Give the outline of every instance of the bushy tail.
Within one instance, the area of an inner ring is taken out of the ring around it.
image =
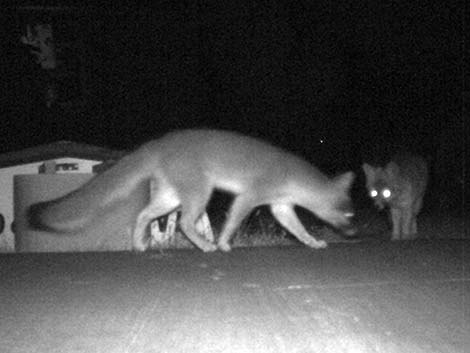
[[[49,201],[37,203],[29,207],[27,214],[29,226],[34,229],[57,233],[75,233],[80,231],[92,221],[106,207],[117,202],[124,200],[141,184],[148,181],[151,175],[149,163],[145,163],[145,155],[139,151],[125,157],[114,166],[94,178],[78,189],[62,197]],[[154,168],[157,163],[153,163]]]

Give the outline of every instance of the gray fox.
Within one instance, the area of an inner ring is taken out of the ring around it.
[[[325,241],[316,239],[308,233],[297,217],[294,210],[295,205],[302,207],[349,235],[354,234],[355,229],[350,222],[354,212],[350,201],[349,190],[354,178],[353,172],[348,172],[331,179],[303,159],[260,140],[229,131],[200,129],[175,131],[143,145],[135,151],[124,157],[109,169],[97,176],[80,188],[60,198],[31,205],[28,212],[29,224],[33,228],[59,233],[75,233],[87,225],[99,211],[115,202],[124,200],[139,184],[152,182],[157,189],[149,203],[138,215],[133,231],[132,242],[134,251],[146,251],[149,241],[147,231],[148,224],[156,218],[176,210],[181,210],[180,227],[184,233],[197,247],[206,252],[217,250],[230,251],[230,237],[243,220],[256,206],[269,205],[272,213],[279,223],[305,244],[313,248],[323,248],[327,245]],[[236,195],[234,199],[216,245],[200,236],[197,230],[200,217],[204,213],[214,188]]]
[[[363,168],[366,178],[366,186],[370,196],[374,201],[375,205],[381,210],[387,206],[390,210],[390,216],[393,228],[392,233],[392,240],[407,239],[414,238],[417,233],[417,216],[421,209],[428,179],[428,170],[426,161],[422,158],[418,156],[407,154],[402,154],[394,157],[384,168],[378,167],[373,167],[368,164],[363,164]]]

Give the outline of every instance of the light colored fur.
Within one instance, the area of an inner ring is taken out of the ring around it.
[[[418,230],[417,225],[417,217],[422,207],[423,198],[426,188],[428,180],[428,174],[427,163],[423,158],[413,155],[405,154],[394,157],[384,168],[371,166],[368,164],[364,164],[363,169],[366,176],[366,186],[377,207],[381,209],[388,207],[390,211],[390,216],[392,224],[392,239],[394,240],[414,238],[417,234]],[[386,198],[386,190],[390,190],[390,196]]]
[[[139,184],[152,182],[156,187],[150,202],[138,215],[133,232],[133,249],[144,252],[148,246],[147,228],[150,221],[178,209],[181,210],[180,227],[188,238],[203,251],[230,250],[230,238],[243,219],[257,206],[270,205],[272,213],[279,223],[305,244],[313,248],[323,248],[327,244],[322,240],[317,240],[306,231],[294,212],[295,205],[305,208],[327,222],[350,234],[354,232],[350,224],[352,209],[350,205],[349,189],[354,177],[352,172],[345,173],[333,179],[328,178],[316,168],[302,159],[260,140],[227,131],[213,130],[183,130],[170,133],[159,139],[147,143],[77,190],[59,199],[33,206],[31,215],[36,219],[35,224],[42,224],[46,228],[60,232],[72,232],[87,225],[96,214],[115,202],[124,200]],[[203,213],[214,189],[223,190],[236,195],[216,246],[199,235],[196,224]]]

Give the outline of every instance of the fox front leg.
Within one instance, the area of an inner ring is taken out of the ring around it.
[[[327,247],[326,241],[316,239],[308,233],[298,218],[292,206],[283,204],[276,204],[271,206],[271,210],[274,216],[279,222],[283,226],[299,240],[303,243],[310,247],[315,249],[319,249]]]
[[[400,209],[391,208],[390,210],[392,225],[392,240],[400,240],[401,236],[401,233],[402,213]]]

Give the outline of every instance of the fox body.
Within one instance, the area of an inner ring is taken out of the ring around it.
[[[380,210],[386,207],[390,209],[390,216],[392,224],[392,240],[407,239],[415,237],[417,233],[417,216],[421,209],[428,179],[428,170],[426,161],[422,157],[406,154],[395,156],[384,168],[380,167],[374,167],[364,163],[363,168],[366,178],[366,185],[369,195]]]
[[[324,248],[326,243],[309,235],[293,211],[295,205],[305,208],[320,218],[348,234],[355,233],[349,221],[353,214],[348,190],[355,176],[351,171],[330,179],[309,163],[294,155],[260,140],[231,132],[219,130],[181,130],[169,133],[161,138],[148,142],[132,153],[124,157],[108,170],[98,175],[82,187],[58,199],[32,205],[29,210],[29,223],[34,228],[65,233],[76,232],[86,226],[97,213],[113,203],[124,200],[140,183],[150,183],[155,190],[148,205],[139,213],[133,231],[133,248],[137,251],[145,251],[148,246],[147,226],[154,219],[179,209],[181,213],[180,227],[187,237],[203,251],[230,250],[230,237],[245,217],[257,206],[269,204],[272,213],[279,223],[305,244],[313,248]],[[219,189],[234,194],[235,197],[216,245],[203,238],[198,231],[198,223],[205,210],[214,189]]]

